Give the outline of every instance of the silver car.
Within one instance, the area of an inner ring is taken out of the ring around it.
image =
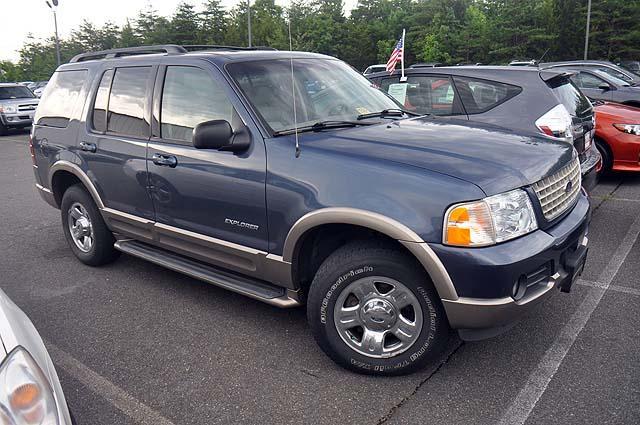
[[[22,128],[31,126],[33,121],[33,117],[39,101],[35,94],[28,88],[20,84],[10,83],[0,83],[0,135],[6,135],[9,128]]]
[[[39,334],[27,316],[0,289],[0,424],[14,425],[29,424],[65,425],[72,424],[66,401],[56,372],[51,359]]]

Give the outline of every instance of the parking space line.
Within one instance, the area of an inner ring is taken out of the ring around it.
[[[611,284],[608,288],[608,290],[629,294],[636,295],[640,296],[640,289],[633,288],[624,286]],[[605,289],[604,284],[598,282],[594,282],[580,279],[577,283],[580,285],[592,287],[596,288]]]
[[[502,417],[499,423],[503,425],[521,425],[525,423],[554,376],[568,352],[580,333],[587,323],[631,250],[640,233],[640,216],[638,216],[632,224],[609,262],[597,280],[602,286],[594,286],[566,324],[530,375],[526,383]]]
[[[154,410],[139,401],[120,388],[109,381],[92,370],[63,350],[59,348],[54,344],[47,342],[46,346],[53,359],[56,366],[59,367],[92,391],[105,399],[111,404],[128,416],[135,422],[139,424],[147,425],[173,425],[173,423]]]
[[[640,203],[640,199],[618,198],[620,197],[604,197],[592,196],[592,198],[600,200],[615,201],[631,202],[636,203]]]
[[[17,143],[24,144],[28,143],[28,138],[27,140],[11,139],[13,138],[3,137],[1,139],[0,137],[0,141],[7,141]]]

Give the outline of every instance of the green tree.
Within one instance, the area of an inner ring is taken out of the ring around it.
[[[290,21],[293,49],[335,55],[361,70],[374,63],[385,63],[402,30],[406,28],[405,53],[406,64],[417,61],[504,63],[516,58],[538,59],[548,50],[544,60],[575,59],[583,56],[587,0],[360,0],[347,18],[343,12],[343,0],[292,0],[286,10],[276,4],[274,0],[255,0],[251,7],[254,45],[266,45],[281,49],[289,49],[288,26]],[[247,1],[240,1],[229,12],[224,9],[220,0],[204,0],[202,12],[198,13],[191,3],[180,3],[171,18],[163,17],[154,9],[151,2],[132,19],[120,28],[111,22],[100,27],[85,20],[69,36],[61,41],[61,59],[66,62],[77,53],[114,47],[171,43],[184,44],[214,43],[247,46]],[[640,58],[640,2],[625,0],[603,0],[593,3],[589,58],[614,60]],[[47,79],[56,68],[55,44],[52,39],[36,39],[31,36],[23,44],[17,65],[2,63],[3,79]]]
[[[227,28],[227,18],[226,13],[219,0],[208,0],[204,5],[204,10],[200,15],[200,27],[199,29],[201,41],[205,44],[223,44],[225,39],[225,35]]]
[[[451,56],[448,51],[445,50],[438,36],[434,34],[428,34],[423,39],[418,41],[417,46],[417,60],[424,62],[438,62],[447,63],[451,62]]]
[[[149,45],[171,43],[171,38],[169,32],[169,21],[167,18],[160,16],[150,3],[149,3],[145,9],[140,11],[135,21],[134,27],[136,36],[143,45]]]
[[[251,5],[252,15],[252,44],[255,46],[267,46],[279,49],[289,49],[287,24],[285,22],[283,10],[280,6],[276,5],[274,0],[257,0]]]
[[[182,1],[177,7],[176,11],[169,24],[168,32],[169,42],[180,45],[189,45],[198,44],[200,40],[198,22],[200,21],[193,5]]]
[[[20,69],[17,65],[12,62],[7,60],[2,60],[4,61],[0,61],[0,82],[16,82],[22,80],[22,73]]]
[[[118,45],[120,47],[135,47],[141,45],[141,40],[136,34],[134,29],[130,23],[130,22],[127,18],[126,24],[122,28],[119,38]]]

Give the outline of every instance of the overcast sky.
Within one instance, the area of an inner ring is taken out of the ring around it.
[[[0,0],[2,4],[2,21],[0,25],[0,59],[18,60],[17,51],[22,45],[30,32],[38,38],[48,37],[54,33],[52,13],[43,0]],[[65,37],[85,19],[99,26],[109,20],[120,25],[128,18],[135,17],[140,10],[145,8],[149,0],[59,0],[60,4],[58,11],[58,24],[61,37]],[[151,3],[160,14],[167,16],[172,14],[180,0],[153,0]],[[221,0],[228,9],[238,4],[240,0]],[[345,0],[345,6],[349,10],[356,4],[357,0]],[[276,0],[277,4],[284,6],[288,4],[290,0]],[[191,3],[199,7],[203,0],[190,0]]]

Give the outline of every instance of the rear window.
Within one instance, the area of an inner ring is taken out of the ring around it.
[[[428,114],[442,116],[455,115],[460,113],[457,96],[450,78],[446,76],[432,75],[423,75],[415,74],[407,77],[406,84],[400,83],[398,77],[393,77],[385,78],[381,81],[380,86],[381,90],[391,95],[407,109],[423,114]]]
[[[37,109],[35,120],[36,124],[45,126],[63,128],[67,127],[80,97],[82,88],[87,77],[87,70],[75,70],[73,71],[62,71],[56,72],[47,85],[44,93]]]
[[[476,79],[464,77],[454,77],[454,81],[467,114],[477,114],[486,112],[517,95],[523,90],[520,87],[494,81]]]
[[[109,97],[107,123],[107,132],[114,134],[134,137],[139,138],[148,138],[150,133],[150,126],[145,117],[144,108],[147,97],[147,86],[150,76],[151,67],[133,67],[129,68],[118,68],[115,73]]]
[[[586,117],[592,113],[592,106],[589,101],[572,82],[564,79],[563,83],[552,88],[553,92],[560,103],[565,106],[570,115],[580,117]]]

